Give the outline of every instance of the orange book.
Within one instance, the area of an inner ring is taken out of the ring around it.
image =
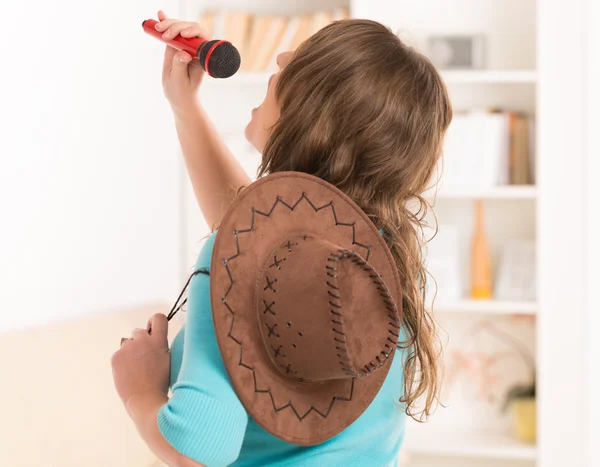
[[[483,204],[481,200],[477,200],[475,207],[475,230],[473,238],[471,265],[471,298],[476,299],[491,299],[492,295],[492,273],[491,256],[485,232],[483,216]]]
[[[273,71],[277,70],[277,55],[283,52],[293,51],[291,44],[299,29],[300,25],[300,16],[294,16],[287,19],[286,24],[287,24],[276,47],[275,51],[271,54],[271,58],[269,63],[266,68],[269,71]]]
[[[214,33],[214,29],[215,13],[209,10],[204,12],[200,17],[199,22],[200,27],[205,31],[209,39],[213,37]]]
[[[350,17],[350,13],[348,8],[344,7],[339,7],[341,8],[336,8],[333,10],[332,17],[332,21],[337,21],[347,19]]]
[[[273,18],[266,16],[255,16],[246,49],[246,57],[242,62],[241,71],[251,71],[254,69],[258,52],[264,45],[265,39],[271,24]]]
[[[225,19],[225,33],[223,39],[230,41],[233,45],[237,47],[243,60],[247,53],[247,48],[252,19],[252,14],[243,12],[227,12]]]
[[[287,17],[280,17],[273,17],[271,21],[262,43],[254,58],[254,61],[252,65],[252,71],[260,72],[266,70],[281,41],[286,29],[288,20]]]
[[[289,46],[289,50],[294,51],[300,46],[300,44],[310,37],[311,33],[312,19],[312,15],[301,15],[298,28]]]
[[[314,13],[312,17],[311,31],[310,33],[311,35],[315,33],[332,22],[332,13],[327,11],[319,11]]]

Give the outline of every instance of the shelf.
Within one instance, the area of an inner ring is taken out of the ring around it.
[[[445,313],[474,313],[489,314],[510,315],[514,314],[525,315],[535,315],[538,307],[536,302],[522,301],[474,300],[469,299],[453,301],[445,301],[441,299],[435,301],[433,307],[434,314]]]
[[[488,199],[492,200],[496,199],[501,200],[532,200],[537,198],[537,187],[533,185],[517,185],[513,186],[500,186],[487,189],[463,189],[465,190],[451,188],[438,190],[437,194],[430,192],[424,193],[427,199],[441,199]]]
[[[454,83],[463,83],[467,84],[478,83],[495,83],[532,84],[537,82],[537,74],[535,70],[447,70],[441,72],[445,82],[449,84]]]
[[[274,73],[270,72],[239,72],[229,78],[225,79],[217,79],[208,77],[203,81],[203,85],[206,83],[233,85],[262,85],[267,86],[269,78]]]
[[[466,84],[483,83],[512,83],[516,84],[521,83],[535,83],[537,80],[537,74],[535,70],[446,70],[448,71],[440,71],[446,83],[450,84],[454,83],[458,84],[462,83]],[[244,85],[255,85],[262,84],[266,85],[272,72],[239,72],[231,78],[225,79],[207,79],[206,81],[215,81],[221,83]]]
[[[536,461],[537,449],[535,445],[523,444],[507,435],[497,434],[455,432],[450,430],[444,431],[437,429],[428,430],[426,425],[413,430],[413,425],[407,427],[406,439],[403,449],[410,454],[433,455],[463,457],[473,457],[493,459],[503,459]]]

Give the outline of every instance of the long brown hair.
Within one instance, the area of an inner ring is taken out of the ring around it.
[[[339,188],[355,201],[383,232],[398,267],[403,290],[403,322],[407,340],[399,345],[409,353],[404,368],[404,394],[400,401],[405,404],[407,413],[416,419],[415,402],[422,396],[425,403],[418,419],[429,416],[437,400],[440,383],[440,347],[434,319],[424,306],[426,278],[423,254],[423,226],[428,204],[420,195],[431,180],[441,154],[443,138],[452,118],[451,104],[442,78],[427,58],[405,44],[387,28],[376,22],[365,20],[345,20],[335,22],[319,31],[300,46],[290,63],[282,71],[275,91],[281,110],[281,117],[274,127],[264,150],[258,176],[281,171],[298,171],[318,176]],[[419,209],[409,209],[410,201],[417,201]]]

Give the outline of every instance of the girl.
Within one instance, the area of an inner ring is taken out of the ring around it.
[[[188,321],[168,351],[167,322],[163,314],[152,317],[146,329],[136,329],[112,358],[116,388],[142,437],[160,459],[172,466],[355,465],[396,466],[407,416],[428,417],[436,401],[440,380],[438,369],[438,340],[432,318],[424,308],[425,272],[422,256],[420,227],[423,217],[410,211],[407,203],[417,199],[424,213],[425,201],[420,197],[435,171],[452,113],[448,94],[440,76],[427,58],[404,44],[391,31],[378,23],[365,20],[345,20],[328,25],[295,50],[278,55],[279,71],[270,78],[265,100],[253,113],[245,132],[247,140],[263,155],[257,177],[283,171],[305,172],[330,183],[350,197],[381,231],[395,261],[402,290],[402,355],[394,359],[383,386],[368,408],[352,425],[330,440],[314,446],[298,446],[283,441],[263,430],[247,413],[232,388],[217,345],[210,309],[208,279],[190,287]],[[166,47],[162,76],[165,94],[172,107],[180,143],[197,200],[207,223],[216,228],[240,189],[251,183],[212,125],[197,96],[204,74],[199,64],[186,53]],[[198,24],[170,19],[160,11],[157,28],[166,38],[202,36]],[[209,266],[214,233],[202,249],[197,267]],[[420,413],[416,409],[417,398],[425,402]],[[167,397],[170,384],[173,397]]]

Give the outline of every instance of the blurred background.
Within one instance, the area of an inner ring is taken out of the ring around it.
[[[150,0],[143,2],[4,2],[0,83],[0,213],[0,367],[3,422],[0,426],[0,466],[159,466],[139,439],[113,391],[109,360],[121,337],[144,323],[153,312],[167,312],[184,282],[208,231],[187,180],[168,105],[163,97],[160,79],[163,45],[142,33],[141,22],[163,8],[171,16],[200,21],[214,37],[228,39],[241,48],[243,69],[230,80],[205,79],[200,97],[226,141],[253,178],[260,157],[243,138],[251,108],[261,103],[279,51],[290,50],[330,21],[351,17],[375,19],[389,26],[404,40],[426,53],[440,69],[451,95],[456,116],[448,133],[440,181],[424,195],[434,204],[439,232],[429,245],[429,270],[438,283],[429,285],[428,302],[441,326],[446,371],[443,404],[429,423],[409,423],[401,464],[412,466],[552,467],[600,465],[595,443],[600,434],[598,342],[594,332],[600,328],[594,278],[599,278],[600,192],[594,178],[599,171],[598,119],[600,70],[600,8],[596,0],[309,0],[281,2],[274,0]]]

